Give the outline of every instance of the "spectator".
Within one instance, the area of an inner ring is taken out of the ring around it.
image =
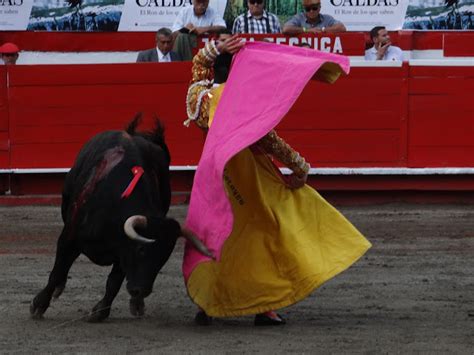
[[[175,37],[174,50],[181,56],[182,60],[192,60],[193,56],[192,49],[197,47],[197,36],[217,33],[227,27],[223,18],[219,16],[215,10],[209,7],[209,0],[193,0],[192,6],[184,7],[178,15],[172,27],[173,36]]]
[[[365,59],[371,61],[382,60],[387,61],[403,61],[403,54],[402,50],[398,47],[392,45],[390,39],[388,32],[385,27],[381,26],[375,26],[370,32],[371,39],[374,44],[374,46],[370,48],[365,51]]]
[[[19,50],[18,46],[12,43],[5,43],[0,47],[0,51],[1,57],[5,65],[15,65],[19,57]]]
[[[248,10],[247,12],[238,16],[234,22],[232,31],[234,34],[243,33],[256,34],[277,33],[281,33],[281,29],[278,17],[275,15],[264,10],[265,6],[265,0],[247,0]]]
[[[164,62],[181,61],[181,58],[178,53],[171,51],[172,45],[172,33],[170,29],[166,28],[161,28],[157,31],[156,38],[156,47],[138,53],[137,62]]]
[[[321,7],[321,0],[302,0],[304,12],[295,15],[287,22],[285,24],[283,28],[283,33],[287,35],[297,35],[303,33],[334,33],[347,31],[343,23],[335,19],[329,15],[324,15],[320,13]]]

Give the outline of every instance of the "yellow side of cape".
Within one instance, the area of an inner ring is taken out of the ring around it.
[[[255,154],[248,148],[234,157],[226,166],[224,179],[227,193],[231,202],[234,216],[233,230],[223,247],[221,260],[201,263],[193,270],[187,283],[188,292],[193,301],[211,316],[221,317],[255,314],[291,305],[305,298],[316,288],[350,266],[364,254],[371,245],[351,223],[309,186],[294,190],[287,189],[269,158],[263,154]]]

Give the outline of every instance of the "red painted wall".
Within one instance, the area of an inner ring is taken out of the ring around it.
[[[10,123],[11,145],[11,168],[53,168],[70,167],[77,152],[82,144],[96,133],[108,129],[121,129],[139,111],[148,115],[146,124],[150,124],[154,113],[166,123],[168,141],[173,154],[173,165],[195,164],[198,160],[202,142],[202,135],[198,130],[184,128],[182,123],[186,118],[184,102],[190,74],[190,63],[145,64],[86,65],[66,65],[18,66],[10,68]]]
[[[402,68],[364,67],[353,67],[350,74],[332,85],[312,81],[276,130],[315,167],[474,167],[474,67],[409,67],[406,63]],[[8,68],[9,88],[3,87],[0,91],[4,103],[0,106],[1,162],[3,168],[59,168],[70,167],[80,146],[95,133],[109,129],[120,129],[139,111],[146,113],[146,124],[151,124],[153,113],[161,118],[167,126],[167,137],[173,157],[172,165],[197,165],[204,140],[201,133],[196,127],[185,128],[182,123],[185,119],[185,96],[190,74],[190,63],[147,64],[17,66]]]
[[[408,114],[409,129],[408,134],[408,165],[420,167],[429,166],[474,166],[474,67],[410,67]]]
[[[5,66],[0,66],[0,168],[6,168],[10,166],[9,155],[9,112],[8,101],[7,78],[7,71]]]
[[[474,167],[474,67],[410,67],[405,63],[402,68],[353,68],[349,77],[343,78],[333,85],[311,82],[288,115],[278,127],[278,132],[316,167]],[[70,168],[81,145],[94,134],[105,129],[121,129],[138,110],[146,114],[145,125],[151,125],[151,114],[156,114],[166,123],[168,140],[173,156],[172,165],[197,165],[204,138],[195,127],[187,129],[182,126],[185,115],[185,96],[190,74],[190,63],[157,64],[63,65],[0,67],[0,169],[31,168]],[[16,42],[23,51],[133,51],[149,48],[154,41],[154,33],[90,33],[0,32],[0,43],[7,41]],[[313,176],[310,183],[322,190],[385,190],[389,189],[474,190],[473,175],[432,177]],[[429,32],[413,31],[391,32],[393,42],[405,50],[443,50],[445,57],[474,56],[474,31]],[[0,174],[0,194],[10,188],[13,194],[34,193],[58,193],[61,189],[63,174]],[[337,35],[341,40],[343,52],[348,55],[363,55],[368,33],[346,33]],[[176,191],[190,191],[193,172],[174,172],[172,181]],[[329,36],[331,44],[335,36]]]

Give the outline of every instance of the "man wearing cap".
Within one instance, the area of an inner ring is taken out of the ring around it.
[[[332,16],[320,13],[321,7],[321,0],[303,0],[302,3],[304,12],[295,15],[287,22],[285,24],[283,28],[283,33],[287,35],[298,35],[304,33],[328,33],[345,32],[346,28],[342,22],[336,20]]]
[[[265,6],[265,0],[247,0],[248,10],[247,12],[238,16],[234,22],[232,31],[234,34],[243,33],[258,34],[277,33],[281,33],[281,30],[279,20],[277,16],[264,10]]]
[[[12,43],[5,43],[0,47],[0,51],[1,57],[5,65],[15,65],[19,57],[19,47]]]

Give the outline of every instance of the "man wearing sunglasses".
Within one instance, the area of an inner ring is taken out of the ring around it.
[[[286,22],[283,28],[283,33],[287,35],[298,35],[304,33],[334,33],[347,31],[343,23],[333,18],[332,16],[320,13],[321,7],[321,0],[303,0],[302,3],[304,12],[294,15],[288,22]]]
[[[192,6],[183,7],[177,16],[172,27],[173,36],[175,41],[173,50],[179,54],[183,60],[192,60],[193,54],[191,50],[197,46],[197,41],[196,36],[198,36],[217,33],[226,28],[226,24],[223,18],[213,9],[209,7],[209,0],[192,0]]]
[[[234,22],[232,32],[235,34],[245,33],[256,34],[281,33],[280,23],[277,16],[264,10],[265,6],[265,0],[247,0],[248,10],[247,12],[238,16]]]
[[[0,51],[1,57],[5,65],[15,65],[19,57],[19,47],[12,43],[6,43],[1,46],[0,47]]]

